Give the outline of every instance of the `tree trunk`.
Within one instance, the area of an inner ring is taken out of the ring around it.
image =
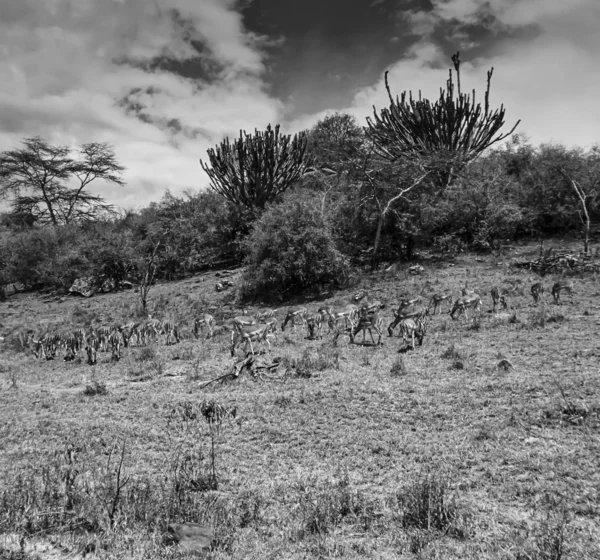
[[[377,256],[379,248],[381,238],[381,234],[384,221],[385,217],[381,211],[379,215],[376,233],[375,240],[373,246],[371,264],[371,270],[372,272],[376,270],[378,262],[377,261]]]

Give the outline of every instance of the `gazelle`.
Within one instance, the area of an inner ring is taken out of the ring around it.
[[[449,307],[451,308],[453,304],[453,297],[451,293],[446,294],[434,294],[431,298],[428,305],[428,311],[433,305],[433,314],[434,316],[438,308],[440,309],[440,313],[441,315],[442,308],[441,304],[446,301],[449,303]]]
[[[408,318],[402,320],[400,323],[400,335],[402,336],[404,349],[406,347],[410,336],[411,340],[411,346],[412,350],[415,350],[415,335],[417,338],[420,346],[422,346],[424,337],[425,337],[427,326],[425,320]]]
[[[459,297],[454,303],[453,307],[450,313],[452,319],[460,318],[462,312],[468,320],[467,309],[471,308],[475,311],[481,311],[481,304],[482,304],[480,296],[474,293],[468,295]],[[456,312],[458,312],[458,317],[455,317]]]
[[[538,283],[534,283],[531,287],[531,294],[534,300],[534,303],[538,303],[541,297],[542,298],[543,298],[545,289],[544,290],[544,286],[542,282],[536,282]]]
[[[266,342],[270,351],[270,343],[267,336],[269,332],[269,325],[265,324],[257,324],[246,326],[239,326],[235,324],[235,330],[232,336],[231,356],[233,357],[235,353],[235,348],[242,342],[246,342],[246,352],[249,343],[252,355],[254,355],[254,351],[252,343],[253,340],[257,342]]]
[[[410,318],[413,319],[422,319],[426,317],[428,313],[428,309],[420,305],[414,304],[406,306],[400,306],[394,314],[394,319],[388,327],[388,335],[393,337],[393,330],[402,320]]]
[[[565,292],[569,293],[571,302],[573,304],[573,300],[572,296],[574,291],[573,281],[561,280],[553,285],[551,292],[554,299],[554,304],[561,305],[560,296],[561,292]]]
[[[300,321],[300,324],[304,326],[306,325],[306,318],[307,310],[304,306],[300,308],[289,308],[282,326],[282,332],[284,332],[286,326],[290,321],[294,328],[294,332],[296,332],[297,322]]]

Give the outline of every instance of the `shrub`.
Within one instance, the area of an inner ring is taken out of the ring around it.
[[[328,225],[319,209],[314,205],[314,201],[306,200],[297,194],[290,197],[280,204],[271,206],[256,223],[250,235],[243,243],[246,256],[246,264],[240,296],[244,299],[260,296],[315,292],[327,286],[343,284],[347,280],[348,266],[346,261],[335,245]]]

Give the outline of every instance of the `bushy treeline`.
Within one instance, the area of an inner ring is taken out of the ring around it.
[[[167,191],[162,200],[140,210],[126,212],[109,220],[57,226],[39,226],[5,213],[0,230],[0,284],[19,283],[30,289],[67,289],[76,278],[84,276],[108,277],[118,281],[139,279],[149,254],[157,250],[157,279],[174,280],[209,268],[246,262],[243,293],[252,296],[268,293],[283,295],[316,290],[344,281],[350,264],[368,263],[374,266],[400,258],[410,258],[416,248],[431,247],[441,251],[454,251],[466,247],[488,251],[500,242],[526,237],[562,235],[582,230],[582,203],[572,182],[581,187],[592,222],[599,217],[600,151],[597,147],[587,150],[554,144],[535,147],[519,136],[473,161],[443,187],[414,162],[402,161],[393,163],[376,156],[363,129],[350,115],[338,114],[325,118],[308,132],[308,145],[314,161],[313,170],[262,209],[237,206],[211,190],[175,196]]]

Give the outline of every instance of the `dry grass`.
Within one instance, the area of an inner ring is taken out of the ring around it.
[[[528,292],[534,277],[512,271],[494,258],[466,257],[460,262],[427,265],[423,277],[367,275],[359,283],[385,301],[387,322],[400,292],[428,295],[445,287],[457,293],[466,282],[479,288],[485,305],[480,319],[449,321],[447,313],[432,318],[424,346],[399,356],[400,339],[385,337],[383,349],[353,345],[342,335],[335,349],[329,340],[309,341],[299,333],[285,332],[259,360],[279,358],[281,375],[253,377],[243,372],[238,379],[198,387],[231,369],[228,330],[207,341],[192,337],[193,314],[218,305],[220,320],[241,313],[238,308],[219,306],[226,294],[216,294],[212,274],[154,288],[149,297],[157,316],[180,321],[184,341],[170,348],[162,342],[144,349],[124,349],[121,361],[112,363],[109,353],[99,353],[96,367],[81,362],[37,361],[19,342],[20,331],[110,323],[136,316],[136,295],[132,292],[44,304],[36,295],[16,295],[1,303],[0,408],[0,557],[35,558],[33,545],[52,546],[56,559],[94,551],[99,557],[174,558],[180,553],[165,543],[166,526],[172,522],[197,522],[214,527],[216,536],[210,558],[422,558],[525,559],[600,558],[600,525],[600,407],[598,287],[595,277],[576,278],[575,304],[534,306]],[[509,301],[514,308],[506,319],[490,313],[489,289],[508,280],[519,286]],[[237,408],[236,418],[225,417],[217,427],[195,412],[205,400]],[[342,305],[357,290],[353,288],[334,297]],[[547,287],[559,277],[543,279]]]

